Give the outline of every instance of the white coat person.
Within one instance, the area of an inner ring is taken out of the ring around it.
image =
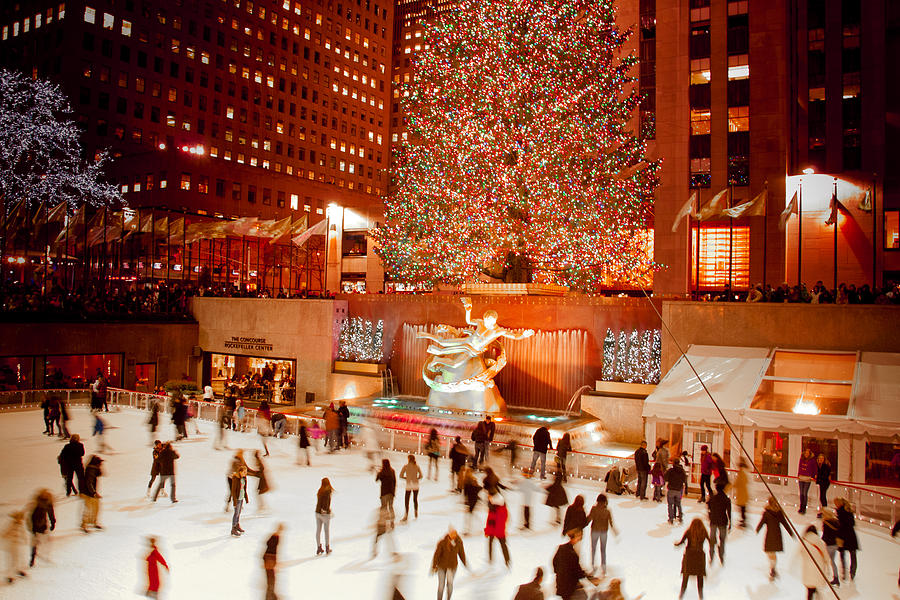
[[[815,525],[809,525],[802,537],[802,543],[798,548],[798,556],[802,563],[802,581],[807,591],[807,599],[810,600],[816,597],[818,588],[828,583],[833,577],[830,561],[825,543],[819,536]]]
[[[10,519],[3,532],[3,543],[6,556],[6,575],[8,583],[12,583],[16,576],[25,577],[25,556],[27,537],[25,526],[25,511],[17,511],[9,514]]]

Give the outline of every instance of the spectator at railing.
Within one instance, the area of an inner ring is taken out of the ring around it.
[[[759,283],[754,285],[747,291],[733,291],[727,283],[723,292],[693,293],[694,299],[701,301],[732,302],[743,301],[754,303],[762,302],[785,303],[838,304],[877,304],[881,305],[900,304],[900,285],[892,281],[885,281],[883,286],[872,289],[869,284],[864,284],[857,288],[855,284],[839,283],[837,290],[827,288],[820,279],[811,289],[805,284],[791,286],[786,282],[776,287]]]

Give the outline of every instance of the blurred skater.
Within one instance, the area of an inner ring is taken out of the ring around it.
[[[165,442],[160,450],[158,458],[159,466],[159,482],[153,495],[152,500],[155,502],[160,492],[164,487],[167,480],[170,482],[170,499],[172,503],[177,503],[176,494],[175,465],[175,460],[179,459],[179,454],[175,450],[171,442]]]
[[[455,441],[449,452],[448,456],[451,461],[450,479],[451,491],[456,492],[461,492],[463,488],[463,482],[460,476],[461,470],[464,466],[469,453],[467,448],[462,442],[460,436],[456,436]]]
[[[567,431],[561,438],[557,444],[556,450],[557,454],[556,456],[558,468],[562,473],[563,482],[567,482],[567,472],[566,467],[567,455],[572,449],[570,434]]]
[[[49,533],[55,529],[56,521],[52,494],[48,489],[43,489],[37,495],[32,509],[30,518],[32,537],[32,543],[30,561],[30,566],[33,567],[39,550]]]
[[[262,445],[265,452],[265,456],[269,456],[266,438],[272,435],[271,422],[271,411],[267,401],[263,400],[260,404],[256,414],[257,431]]]
[[[309,449],[310,443],[306,422],[305,420],[301,420],[299,424],[298,435],[298,451],[297,464],[301,465],[301,456],[305,456],[307,466],[311,466]]]
[[[577,529],[582,530],[588,525],[588,519],[584,507],[584,497],[579,494],[574,498],[572,503],[568,507],[565,512],[562,529],[562,536],[572,529]]]
[[[431,573],[438,576],[437,600],[443,600],[446,588],[446,599],[450,600],[453,590],[453,583],[459,562],[467,566],[463,541],[454,528],[450,526],[446,535],[437,544],[433,557],[431,568]]]
[[[92,437],[97,436],[98,438],[98,452],[107,452],[108,448],[105,442],[105,438],[104,434],[106,427],[106,423],[100,416],[100,411],[96,411],[94,414],[94,424],[92,433]]]
[[[591,525],[591,562],[592,572],[596,565],[596,552],[598,541],[600,545],[601,567],[601,572],[605,577],[607,564],[606,555],[606,549],[609,528],[618,536],[618,532],[615,527],[611,513],[608,507],[608,497],[604,494],[599,494],[595,504],[591,509],[588,518]]]
[[[839,524],[838,540],[839,540],[838,549],[841,565],[841,579],[846,581],[848,565],[845,561],[845,553],[849,554],[849,575],[851,580],[855,579],[857,568],[857,554],[859,547],[858,539],[855,530],[854,506],[845,498],[836,498],[834,503],[837,508],[836,513]]]
[[[523,521],[520,529],[530,529],[531,509],[534,497],[538,490],[538,486],[533,477],[533,472],[528,468],[522,469],[522,476],[516,485],[516,489],[521,494],[522,514]]]
[[[544,600],[545,598],[543,591],[541,587],[544,573],[543,568],[538,567],[534,578],[530,581],[519,586],[516,595],[513,600]]]
[[[317,501],[315,513],[316,521],[316,531],[317,555],[324,553],[329,554],[333,551],[330,546],[330,523],[332,518],[331,505],[331,497],[334,491],[328,478],[322,478],[320,487],[317,493]],[[323,549],[321,542],[321,533],[324,528],[325,548]]]
[[[230,500],[233,506],[233,513],[231,535],[235,537],[240,537],[244,531],[240,525],[240,518],[242,510],[244,504],[249,502],[247,491],[247,476],[248,470],[246,466],[239,466],[231,475],[230,479],[231,487],[231,493]]]
[[[733,483],[735,495],[735,504],[740,510],[741,516],[741,520],[738,526],[742,529],[746,528],[747,524],[746,515],[746,511],[749,500],[749,492],[748,490],[749,480],[746,463],[742,457],[738,463],[738,470]]]
[[[407,464],[401,469],[400,478],[405,480],[406,484],[404,503],[405,510],[405,514],[401,521],[407,521],[409,514],[409,505],[410,497],[412,494],[414,506],[414,516],[418,519],[418,506],[419,484],[422,475],[422,471],[416,463],[414,454],[409,454]]]
[[[826,545],[818,535],[818,531],[815,525],[809,525],[802,536],[802,543],[798,547],[797,551],[802,564],[802,580],[807,592],[807,600],[811,600],[818,595],[818,587],[825,581],[829,581],[829,577],[836,575],[832,573],[827,551]]]
[[[724,564],[725,546],[727,534],[732,525],[732,515],[731,502],[725,491],[725,483],[717,479],[715,483],[716,493],[710,496],[708,504],[708,512],[710,527],[710,564],[712,564],[717,545],[720,564]]]
[[[84,484],[80,490],[84,505],[81,527],[82,531],[88,533],[88,526],[98,529],[104,529],[97,521],[99,512],[101,496],[98,491],[98,485],[99,479],[103,474],[101,466],[103,459],[97,455],[93,455],[89,460],[84,475]]]
[[[258,504],[258,512],[265,511],[267,508],[264,500],[264,496],[271,488],[266,473],[266,466],[259,451],[258,450],[253,452],[256,460],[256,469],[252,474],[258,478],[257,496]]]
[[[562,521],[561,519],[562,515],[561,507],[566,506],[568,502],[567,494],[563,485],[562,477],[562,473],[558,471],[554,476],[554,480],[550,485],[546,486],[547,495],[545,501],[545,505],[555,509],[555,524],[560,525]]]
[[[3,532],[3,538],[4,550],[7,558],[6,563],[7,583],[12,583],[16,576],[21,577],[26,577],[24,559],[26,543],[25,516],[25,511],[15,511],[9,515],[9,520]]]
[[[371,559],[376,558],[377,554],[378,540],[384,537],[385,541],[384,543],[390,547],[390,552],[392,556],[396,556],[396,546],[393,538],[394,522],[394,518],[389,508],[382,506],[377,510],[377,518],[375,526],[375,537],[372,550]]]
[[[67,402],[62,398],[58,399],[60,413],[59,426],[59,437],[66,439],[70,439],[70,434],[68,428],[68,423],[70,419]]]
[[[159,567],[163,566],[168,572],[169,568],[164,558],[158,550],[156,537],[149,537],[148,542],[151,550],[145,559],[147,563],[147,590],[145,594],[147,598],[157,598],[161,585],[161,581]]]
[[[500,547],[503,554],[505,564],[508,570],[510,567],[510,556],[506,541],[506,525],[508,518],[508,510],[504,498],[500,493],[492,495],[488,495],[488,513],[484,533],[488,540],[488,561],[492,563],[492,555],[493,543],[495,539],[499,542]]]
[[[391,521],[394,521],[395,515],[393,506],[396,489],[396,475],[390,464],[389,459],[382,459],[382,466],[375,479],[380,482],[380,497],[381,507],[388,511]]]
[[[153,484],[159,474],[159,455],[163,446],[161,441],[157,439],[154,443],[152,451],[152,461],[150,475],[150,479],[147,487],[146,496],[150,496]]]
[[[274,531],[267,540],[265,550],[263,556],[263,562],[266,578],[266,600],[277,600],[277,595],[275,591],[275,574],[277,567],[277,550],[284,527],[284,523],[279,523]]]
[[[770,496],[761,519],[756,529],[757,534],[765,525],[766,531],[764,543],[764,550],[769,560],[770,566],[769,581],[774,581],[777,576],[777,553],[784,551],[781,530],[783,529],[793,538],[793,533],[782,510],[774,496]]]
[[[587,574],[581,566],[578,554],[575,547],[582,539],[582,532],[578,529],[567,532],[568,541],[559,546],[552,562],[553,568],[556,575],[556,593],[564,600],[587,600],[587,595],[581,584],[581,579],[587,579],[596,586],[600,580]]]
[[[151,437],[155,437],[156,432],[159,424],[159,416],[160,408],[158,399],[154,396],[150,396],[149,404],[148,408],[150,413],[150,416],[147,423],[148,424]]]
[[[471,523],[475,507],[478,503],[481,487],[478,483],[471,469],[467,466],[463,466],[459,476],[462,481],[464,498],[464,502],[467,509],[465,523],[465,535],[471,534]]]

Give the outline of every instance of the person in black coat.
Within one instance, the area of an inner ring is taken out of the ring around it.
[[[855,521],[853,508],[848,500],[841,498],[836,498],[835,503],[837,508],[836,513],[839,524],[838,535],[838,552],[840,557],[841,567],[841,579],[846,580],[847,574],[846,554],[848,553],[850,558],[850,579],[854,580],[857,570],[857,552],[859,549],[858,539],[855,530]]]
[[[152,450],[152,461],[150,475],[150,479],[148,483],[146,495],[150,496],[153,484],[159,474],[159,455],[163,448],[163,443],[159,440],[154,440],[154,446]]]
[[[49,490],[45,489],[39,492],[36,498],[34,507],[31,514],[32,547],[31,551],[30,566],[34,566],[38,550],[42,544],[48,533],[48,525],[51,532],[55,529],[56,521],[52,495]]]
[[[158,456],[159,466],[159,474],[160,478],[152,498],[155,503],[161,489],[164,487],[166,480],[170,480],[170,498],[172,503],[176,503],[176,486],[174,461],[178,459],[179,455],[173,447],[171,442],[167,442],[163,444]]]
[[[710,526],[710,546],[709,550],[710,556],[710,563],[712,563],[717,544],[720,563],[724,565],[725,543],[727,532],[731,529],[732,521],[731,501],[725,491],[725,483],[717,482],[716,487],[716,493],[711,496],[708,503],[708,510]]]
[[[574,499],[572,503],[567,509],[563,520],[562,535],[566,535],[570,531],[574,529],[582,530],[588,525],[588,519],[584,507],[584,497],[578,494]]]
[[[563,484],[561,472],[557,472],[554,479],[553,483],[546,487],[547,496],[545,500],[545,504],[555,509],[556,513],[555,524],[561,524],[561,507],[568,504],[568,498]]]
[[[460,470],[465,464],[468,454],[468,450],[462,442],[460,436],[456,436],[454,446],[449,450],[448,457],[451,461],[451,492],[462,492],[462,482],[459,477]]]
[[[471,460],[471,467],[478,468],[486,458],[488,434],[485,421],[479,421],[470,437],[474,443],[474,453]]]
[[[671,466],[666,472],[664,477],[667,487],[668,523],[672,524],[677,517],[679,524],[683,519],[682,497],[686,486],[686,474],[678,459],[674,458],[671,462]]]
[[[339,445],[349,449],[350,445],[350,437],[348,432],[350,413],[349,409],[345,401],[341,400],[339,404],[338,412],[340,419],[340,430]]]
[[[770,580],[774,581],[778,574],[776,568],[777,564],[777,553],[783,551],[783,541],[781,533],[782,528],[793,538],[793,533],[781,508],[774,496],[770,496],[762,517],[756,529],[757,534],[765,525],[766,529],[766,534],[764,542],[764,550],[770,562]]]
[[[822,518],[822,508],[828,507],[827,494],[828,488],[831,482],[832,468],[831,464],[824,455],[820,453],[817,458],[817,463],[818,467],[816,477],[816,482],[819,488],[820,504],[820,509],[817,518]]]
[[[651,468],[647,449],[647,443],[644,439],[634,454],[634,459],[638,478],[636,494],[639,499],[646,500],[646,491],[649,473]]]
[[[578,544],[582,537],[582,532],[579,528],[566,533],[570,539],[565,543],[559,546],[552,562],[554,571],[556,575],[556,592],[564,600],[568,600],[576,598],[586,598],[580,582],[584,578],[588,578],[595,586],[601,579],[588,576],[581,566],[579,558],[574,546]]]
[[[172,420],[176,430],[176,440],[187,439],[186,423],[187,417],[187,404],[183,397],[179,394],[177,397],[173,397],[174,402]]]
[[[68,442],[61,451],[58,457],[61,473],[65,481],[67,497],[73,494],[78,494],[79,490],[83,486],[84,470],[82,460],[85,453],[83,445],[78,434],[73,434]],[[77,475],[78,487],[77,489],[72,479]]]
[[[703,598],[703,586],[705,573],[705,555],[703,546],[708,539],[708,534],[703,522],[695,517],[679,542],[674,543],[676,547],[686,543],[685,551],[682,563],[682,582],[679,599],[683,598],[690,577],[695,576],[697,580],[697,587],[700,600]]]
[[[298,431],[298,446],[299,450],[298,454],[297,463],[298,465],[302,464],[300,459],[301,455],[305,455],[307,467],[311,465],[309,448],[310,446],[309,436],[305,419],[301,420]]]
[[[550,437],[549,430],[544,426],[542,426],[535,431],[532,439],[533,443],[533,450],[532,461],[530,469],[533,473],[539,457],[541,461],[541,480],[545,479],[547,450],[552,449],[552,442]]]
[[[97,522],[98,512],[99,514],[100,495],[98,492],[98,480],[103,475],[101,465],[103,461],[101,457],[94,455],[89,460],[84,473],[84,484],[81,488],[81,493],[84,503],[84,509],[82,518],[81,529],[87,534],[89,525],[98,530],[103,528]]]
[[[383,459],[381,469],[376,476],[376,481],[380,481],[380,490],[381,508],[387,511],[392,522],[395,516],[394,511],[393,504],[396,488],[396,475],[390,464],[389,459]]]

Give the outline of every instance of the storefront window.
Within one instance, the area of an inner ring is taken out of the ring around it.
[[[211,370],[209,380],[216,394],[222,397],[228,384],[232,384],[239,397],[246,400],[260,401],[264,399],[270,402],[285,404],[294,404],[295,391],[294,360],[263,357],[253,357],[240,355],[210,354]]]
[[[0,391],[8,390],[27,389],[33,388],[33,357],[2,357],[0,360]]]
[[[142,392],[154,392],[157,385],[156,376],[156,363],[142,363],[136,365],[136,369],[135,374],[136,378],[135,385],[136,390]]]
[[[121,376],[122,354],[95,354],[91,355],[73,355],[47,356],[45,363],[45,375],[44,388],[83,388],[95,380],[98,372],[102,372],[109,382],[109,387],[121,387],[122,383]]]
[[[683,425],[670,423],[657,423],[656,432],[658,440],[667,440],[670,457],[680,456],[682,451],[683,437]]]
[[[774,353],[766,372],[751,404],[750,408],[810,415],[847,415],[856,365],[856,355],[847,353],[817,353],[779,350]]]
[[[762,473],[782,476],[787,475],[788,470],[785,458],[788,445],[788,435],[773,431],[755,431],[754,435],[755,440],[754,449],[754,460]]]
[[[866,442],[866,462],[865,483],[873,485],[895,487],[900,487],[900,444],[875,442]]]

